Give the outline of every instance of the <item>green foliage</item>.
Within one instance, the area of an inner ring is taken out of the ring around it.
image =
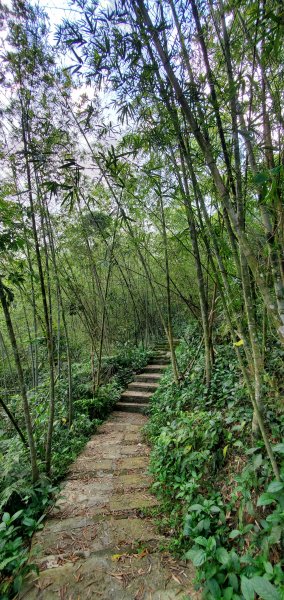
[[[133,377],[133,372],[140,372],[147,363],[151,353],[146,351],[143,347],[132,347],[130,344],[126,343],[119,348],[117,354],[114,356],[104,358],[103,365],[104,372],[115,377],[118,383],[123,386],[130,382]]]
[[[31,571],[36,570],[35,565],[27,561],[29,557],[29,545],[27,540],[37,531],[43,527],[44,512],[53,503],[53,496],[56,490],[47,480],[43,479],[36,486],[27,488],[26,494],[22,499],[22,508],[13,514],[6,512],[2,515],[2,521],[0,525],[0,591],[2,600],[7,600],[20,591],[24,577]]]
[[[171,383],[171,373],[166,374],[159,389],[153,396],[150,421],[145,430],[152,445],[151,471],[154,476],[153,490],[159,497],[162,508],[159,522],[162,530],[171,534],[169,548],[177,554],[192,561],[197,570],[196,585],[202,587],[205,598],[225,600],[254,600],[256,596],[264,600],[269,597],[281,600],[284,587],[284,579],[281,562],[284,539],[284,462],[282,468],[280,482],[271,480],[271,467],[263,448],[263,442],[259,440],[252,446],[250,427],[252,413],[242,382],[239,377],[233,348],[221,343],[216,345],[216,362],[210,390],[206,390],[203,382],[204,364],[203,356],[195,357],[195,362],[180,388]],[[187,364],[192,364],[196,350],[191,337],[191,344],[182,343],[178,350],[180,369],[186,371]],[[274,451],[281,461],[284,451],[283,443],[274,444]],[[281,417],[275,420],[274,431],[279,433],[284,422]],[[268,405],[267,416],[271,412]]]
[[[118,400],[122,391],[122,387],[114,380],[99,387],[93,397],[82,399],[75,401],[75,410],[78,415],[76,421],[80,419],[80,427],[88,427],[88,419],[90,423],[95,419],[101,420],[107,416],[113,408],[115,404]]]

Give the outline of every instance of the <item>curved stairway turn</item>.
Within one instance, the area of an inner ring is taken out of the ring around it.
[[[129,384],[127,389],[122,393],[119,401],[116,405],[115,409],[119,411],[134,413],[144,413],[148,406],[150,398],[159,386],[159,381],[170,362],[170,353],[166,344],[162,343],[155,348],[152,357],[152,362],[145,367],[143,371],[135,376],[135,380]]]

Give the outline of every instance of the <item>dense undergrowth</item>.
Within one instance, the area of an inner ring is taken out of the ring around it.
[[[161,501],[162,511],[159,510],[159,525],[170,537],[169,548],[178,555],[191,560],[197,569],[196,586],[202,588],[205,598],[228,600],[252,600],[256,597],[266,600],[279,600],[284,597],[283,551],[284,545],[284,454],[283,432],[284,416],[276,407],[273,389],[277,389],[277,372],[280,379],[283,372],[283,350],[274,344],[268,351],[267,377],[265,384],[266,410],[265,418],[271,433],[271,441],[281,469],[281,482],[275,482],[262,440],[253,438],[251,431],[252,409],[238,369],[233,347],[228,343],[218,343],[215,348],[215,365],[210,391],[206,390],[204,383],[204,358],[198,355],[198,340],[194,340],[190,330],[178,350],[179,365],[183,372],[191,365],[180,388],[172,383],[170,370],[152,399],[151,416],[146,432],[152,446],[151,470],[154,476],[153,489]]]
[[[48,406],[48,381],[42,381],[36,393],[31,389],[29,393],[30,401],[33,412],[34,432],[42,460],[42,474],[37,485],[32,486],[30,478],[29,455],[21,441],[9,428],[9,424],[5,423],[0,433],[0,511],[2,515],[0,525],[0,599],[7,600],[13,597],[21,588],[24,576],[35,567],[27,562],[29,551],[29,541],[34,532],[42,527],[45,514],[52,505],[58,482],[66,473],[68,466],[77,456],[97,427],[113,408],[126,384],[131,380],[133,372],[142,369],[148,361],[148,353],[141,348],[132,348],[125,346],[117,354],[104,360],[103,370],[105,383],[93,395],[89,362],[75,364],[73,370],[73,386],[75,415],[72,427],[68,428],[66,419],[67,381],[63,378],[57,382],[57,399],[53,441],[53,465],[52,480],[47,479],[44,474],[44,428]],[[15,396],[10,406],[21,420],[21,407],[19,397]]]

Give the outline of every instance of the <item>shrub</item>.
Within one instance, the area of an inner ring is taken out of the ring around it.
[[[151,401],[150,420],[145,430],[152,447],[151,462],[151,471],[154,476],[153,490],[159,497],[161,504],[160,527],[169,534],[169,548],[176,554],[192,561],[197,569],[196,585],[203,588],[203,595],[210,600],[253,600],[258,597],[264,600],[280,600],[284,595],[283,554],[284,462],[281,471],[282,481],[271,481],[272,473],[262,440],[255,440],[252,449],[251,428],[252,409],[239,373],[233,348],[225,344],[216,344],[216,360],[210,390],[206,389],[204,383],[204,358],[195,353],[199,343],[191,343],[181,343],[177,352],[180,370],[184,373],[184,380],[179,387],[172,383],[172,375],[169,370]],[[279,439],[283,430],[283,415],[276,413],[271,423],[274,439]],[[284,453],[284,443],[274,445],[280,459]],[[267,407],[267,419],[271,413]],[[187,372],[189,363],[192,368]]]

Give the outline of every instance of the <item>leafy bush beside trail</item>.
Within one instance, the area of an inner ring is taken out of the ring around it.
[[[162,510],[159,524],[163,531],[169,533],[169,548],[178,555],[191,560],[197,569],[197,586],[203,588],[204,598],[226,600],[252,600],[256,597],[266,600],[281,600],[284,596],[283,554],[284,544],[284,461],[282,461],[281,482],[274,481],[262,440],[253,438],[251,432],[252,409],[237,367],[233,349],[224,343],[216,345],[216,362],[209,392],[203,382],[204,366],[203,357],[195,356],[198,343],[187,345],[184,341],[178,349],[179,364],[183,372],[188,364],[194,365],[179,388],[173,384],[170,370],[165,376],[159,389],[152,398],[150,421],[146,428],[146,432],[152,446],[151,470],[155,480],[153,489],[161,501]],[[271,419],[268,376],[266,418],[270,420],[271,440],[279,465],[284,456],[284,444],[280,441],[283,433],[283,414],[276,412],[277,418]]]

